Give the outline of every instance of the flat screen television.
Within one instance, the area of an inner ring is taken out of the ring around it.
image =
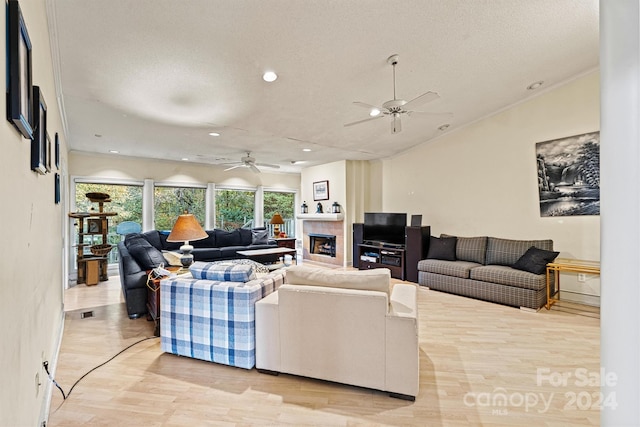
[[[407,213],[364,213],[363,239],[364,243],[375,244],[405,245],[405,229],[407,222]]]

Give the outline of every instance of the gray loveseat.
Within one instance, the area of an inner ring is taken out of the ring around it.
[[[554,260],[558,253],[553,251],[553,241],[549,239],[543,240],[512,240],[485,236],[477,237],[460,237],[441,235],[440,238],[431,237],[428,258],[418,262],[418,284],[437,290],[507,305],[538,310],[547,302],[545,264]]]
[[[153,230],[139,234],[133,233],[126,236],[124,241],[118,243],[120,280],[129,318],[136,318],[147,314],[147,272],[161,263],[169,265],[167,252],[179,252],[179,247],[185,242],[167,242],[168,231]],[[204,239],[190,242],[193,247],[194,260],[207,262],[239,258],[238,251],[253,249],[263,249],[277,247],[276,241],[267,238],[267,229],[239,229],[228,231],[215,229],[207,231],[208,237]]]

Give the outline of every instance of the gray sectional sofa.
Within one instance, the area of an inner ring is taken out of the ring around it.
[[[485,236],[477,237],[458,237],[442,234],[440,238],[431,237],[429,251],[426,259],[418,262],[418,281],[420,285],[436,290],[512,306],[537,310],[546,303],[546,275],[545,266],[559,254],[553,251],[553,241],[549,239],[543,240],[512,240]]]

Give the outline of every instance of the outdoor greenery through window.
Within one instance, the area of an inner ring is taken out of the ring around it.
[[[273,228],[269,221],[277,211],[286,222],[279,227],[289,237],[295,237],[295,192],[263,191],[264,223],[255,224],[255,190],[233,189],[218,188],[215,192],[216,215],[214,228],[232,230],[239,228],[267,227],[272,233]],[[109,217],[109,231],[106,242],[101,242],[100,235],[85,235],[83,243],[90,245],[108,243],[114,246],[108,256],[109,264],[118,262],[117,244],[125,237],[118,234],[118,225],[124,222],[120,231],[124,233],[131,232],[132,227],[123,232],[125,225],[132,225],[136,231],[142,229],[143,205],[143,185],[105,184],[78,182],[75,185],[75,196],[76,212],[89,212],[93,209],[98,211],[98,204],[90,202],[84,194],[91,192],[109,193],[111,201],[104,204],[104,211],[118,213]],[[186,211],[193,214],[204,228],[206,212],[206,187],[188,187],[154,186],[154,228],[158,230],[171,230],[178,216]],[[76,238],[75,245],[79,244],[77,233],[73,232]],[[69,253],[74,254],[75,249]]]
[[[94,239],[100,239],[100,237],[95,235],[90,235],[84,236],[85,241],[82,243],[93,244],[109,243],[115,246],[108,255],[108,262],[113,263],[117,262],[117,244],[123,237],[117,234],[117,225],[126,221],[130,221],[142,225],[142,186],[111,184],[75,183],[75,203],[77,212],[90,212],[93,210],[98,211],[98,204],[89,201],[85,193],[96,192],[105,193],[110,195],[110,202],[105,203],[103,208],[105,212],[116,212],[117,215],[109,217],[109,232],[107,236],[107,242],[100,242]],[[77,233],[74,233],[77,239]],[[76,244],[80,243],[76,240]]]
[[[295,237],[295,220],[294,216],[295,208],[295,193],[285,192],[264,191],[264,219],[267,227],[270,227],[270,220],[277,211],[281,215],[285,222],[280,227],[281,232],[285,232],[288,237]]]
[[[255,191],[223,189],[217,189],[215,201],[216,205],[216,209],[215,228],[227,230],[233,230],[237,228],[253,228],[255,200]]]
[[[155,229],[160,230],[171,230],[179,215],[186,211],[194,215],[203,228],[205,224],[205,213],[206,205],[205,201],[206,193],[206,188],[178,187],[156,186],[154,190],[154,217]]]

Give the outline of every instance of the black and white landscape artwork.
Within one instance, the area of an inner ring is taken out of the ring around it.
[[[558,216],[600,215],[600,132],[593,132],[569,137],[536,143],[536,153],[540,207],[541,217]]]

